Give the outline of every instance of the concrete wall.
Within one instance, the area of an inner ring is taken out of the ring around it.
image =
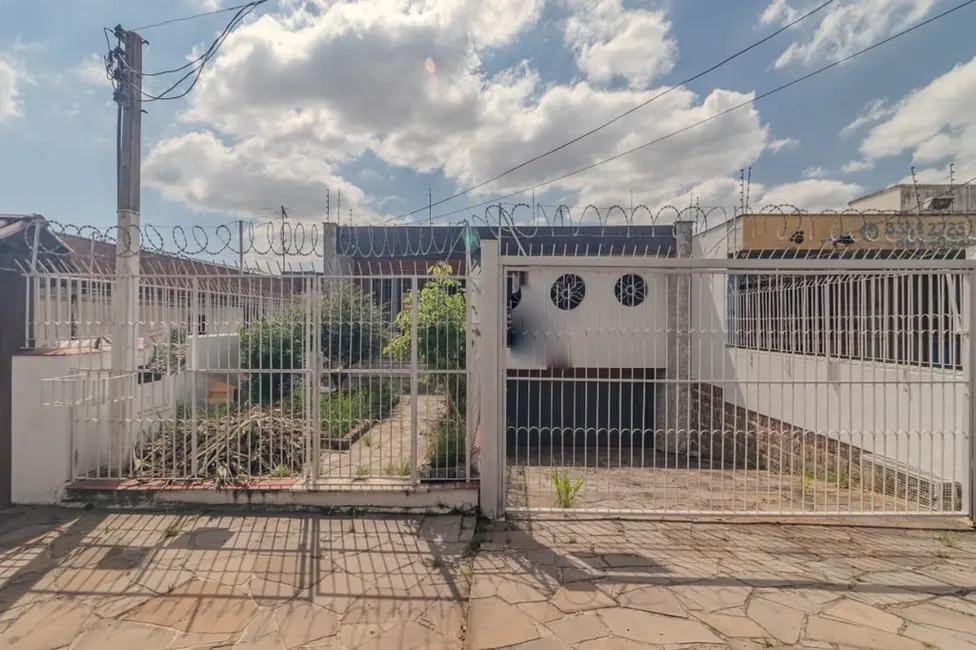
[[[909,185],[892,187],[875,194],[850,202],[850,207],[860,210],[890,210],[911,213],[917,212],[920,200],[924,209],[929,200],[936,197],[953,197],[952,212],[956,214],[971,214],[976,213],[976,188],[972,185],[962,185],[958,184],[952,188],[947,184],[921,184],[916,187]]]
[[[113,449],[110,426],[111,408],[102,397],[109,394],[108,372],[90,369],[110,367],[109,352],[52,351],[17,355],[12,358],[12,371],[18,379],[12,386],[12,495],[14,503],[27,504],[56,503],[66,481],[100,471],[102,476],[117,475],[124,459],[128,459],[134,442],[141,436],[150,435],[161,417],[171,417],[176,403],[187,397],[190,387],[184,374],[171,375],[152,383],[138,384],[134,376],[124,379],[124,394],[130,396],[126,417],[134,421],[120,447]]]
[[[899,188],[890,188],[890,189],[864,198],[855,200],[850,203],[850,207],[859,210],[870,210],[901,211],[903,203],[902,196],[902,190]]]
[[[755,424],[755,416],[763,416],[806,431],[827,436],[909,467],[911,472],[966,483],[968,470],[967,393],[964,376],[960,371],[918,368],[907,365],[790,354],[734,348],[726,345],[728,273],[697,273],[693,281],[693,313],[692,376],[707,386],[720,388],[725,405],[709,403],[706,408],[713,410],[698,421],[706,430],[718,426],[744,429],[746,421],[733,422],[729,407],[746,409]],[[694,244],[694,255],[721,259],[727,257],[726,232],[724,225],[697,235]],[[702,399],[692,409],[702,409]]]

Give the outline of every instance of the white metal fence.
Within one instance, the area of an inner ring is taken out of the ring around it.
[[[498,344],[503,360],[497,395],[488,394],[504,436],[498,450],[499,471],[504,473],[504,509],[510,512],[572,509],[605,512],[819,515],[828,514],[969,514],[971,505],[972,346],[969,335],[973,313],[974,263],[961,260],[742,260],[500,257],[499,295],[523,284],[507,323],[499,321]]]
[[[272,478],[304,481],[304,485],[340,488],[353,485],[402,489],[404,484],[470,478],[474,423],[468,423],[467,411],[478,403],[470,393],[468,363],[474,353],[466,292],[473,282],[441,264],[422,274],[389,276],[300,274],[273,276],[238,274],[171,276],[159,274],[141,280],[138,321],[115,319],[111,301],[111,279],[38,273],[28,277],[30,322],[25,336],[34,351],[74,356],[73,372],[43,378],[38,408],[58,407],[70,409],[73,478],[211,481],[221,484]],[[112,337],[122,329],[134,349],[112,355]],[[388,288],[399,288],[393,301]]]

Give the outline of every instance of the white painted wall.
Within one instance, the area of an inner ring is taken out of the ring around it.
[[[568,360],[572,367],[605,368],[664,368],[666,364],[667,336],[666,301],[666,277],[647,272],[641,274],[647,284],[647,296],[643,303],[635,307],[624,307],[615,297],[614,286],[622,273],[573,269],[571,261],[564,270],[550,269],[534,269],[527,272],[526,282],[522,287],[522,299],[512,316],[523,318],[528,327],[526,349],[517,353],[506,350],[508,368],[529,369],[546,367],[546,359],[556,357]],[[550,288],[560,275],[571,271],[583,278],[586,286],[585,298],[579,307],[567,312],[554,306],[550,298]]]
[[[14,502],[22,504],[48,504],[57,502],[66,481],[111,465],[116,475],[119,458],[128,458],[133,443],[141,435],[148,435],[161,417],[169,417],[177,401],[185,399],[191,386],[184,373],[165,377],[161,381],[139,385],[133,376],[125,380],[133,422],[123,448],[113,450],[110,440],[110,406],[93,396],[108,393],[107,372],[95,369],[110,367],[109,352],[80,352],[50,351],[46,354],[25,354],[12,357],[12,369],[15,379],[12,390],[12,489]]]
[[[727,401],[812,431],[822,432],[925,473],[966,483],[968,472],[967,390],[963,373],[950,370],[931,370],[903,365],[731,348],[725,344],[727,273],[697,273],[693,282],[693,320],[692,373],[696,379],[724,387]],[[695,236],[692,255],[720,259],[728,257],[726,226],[720,226]]]
[[[902,190],[898,187],[893,187],[878,193],[874,195],[855,200],[850,203],[850,207],[857,210],[871,210],[900,211],[902,208]]]

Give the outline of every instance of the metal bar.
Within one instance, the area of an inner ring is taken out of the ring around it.
[[[976,429],[976,338],[976,281],[976,270],[968,274],[969,285],[967,313],[968,317],[965,340],[968,350],[968,366],[967,373],[969,386],[967,391],[968,405],[968,424],[966,434],[966,438],[968,445],[969,470],[968,474],[969,484],[969,517],[976,522],[976,437],[974,433]]]
[[[309,395],[311,400],[310,411],[312,422],[311,430],[312,442],[311,446],[312,460],[311,479],[310,486],[314,489],[321,479],[322,449],[321,383],[322,379],[322,352],[321,348],[322,330],[322,278],[315,277],[312,282],[312,288],[310,304],[310,320],[312,324],[312,374]]]
[[[200,316],[199,278],[195,276],[191,279],[190,308],[190,321],[189,326],[190,346],[191,400],[191,473],[195,476],[199,474],[198,451],[199,434],[198,427],[198,403],[197,394],[201,375],[198,369],[200,348],[198,342],[200,335],[198,323]]]
[[[502,256],[499,262],[509,273],[539,268],[565,269],[569,268],[607,270],[623,273],[650,268],[661,273],[674,273],[691,271],[756,271],[772,274],[793,274],[797,271],[818,271],[828,273],[847,271],[963,271],[976,269],[976,260],[875,259],[718,259],[651,257],[602,257],[542,256],[530,258],[511,256]]]
[[[410,361],[410,390],[411,394],[410,437],[411,485],[416,487],[419,482],[418,452],[419,448],[419,364],[419,284],[417,276],[412,276],[411,281],[411,309],[410,316],[411,320]]]

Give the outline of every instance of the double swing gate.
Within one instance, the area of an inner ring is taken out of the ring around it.
[[[466,279],[445,267],[422,273],[379,276],[296,274],[273,276],[231,272],[221,275],[171,276],[157,274],[120,282],[112,276],[34,275],[28,278],[33,315],[27,336],[35,348],[71,351],[67,364],[39,355],[42,400],[35,408],[64,407],[50,412],[64,418],[71,440],[70,476],[75,479],[128,479],[185,482],[212,481],[217,487],[273,479],[311,488],[360,488],[401,490],[428,481],[458,481],[470,477],[474,425],[465,412],[478,401],[468,398]],[[123,290],[138,286],[138,297],[127,312],[112,303],[112,289]]]

